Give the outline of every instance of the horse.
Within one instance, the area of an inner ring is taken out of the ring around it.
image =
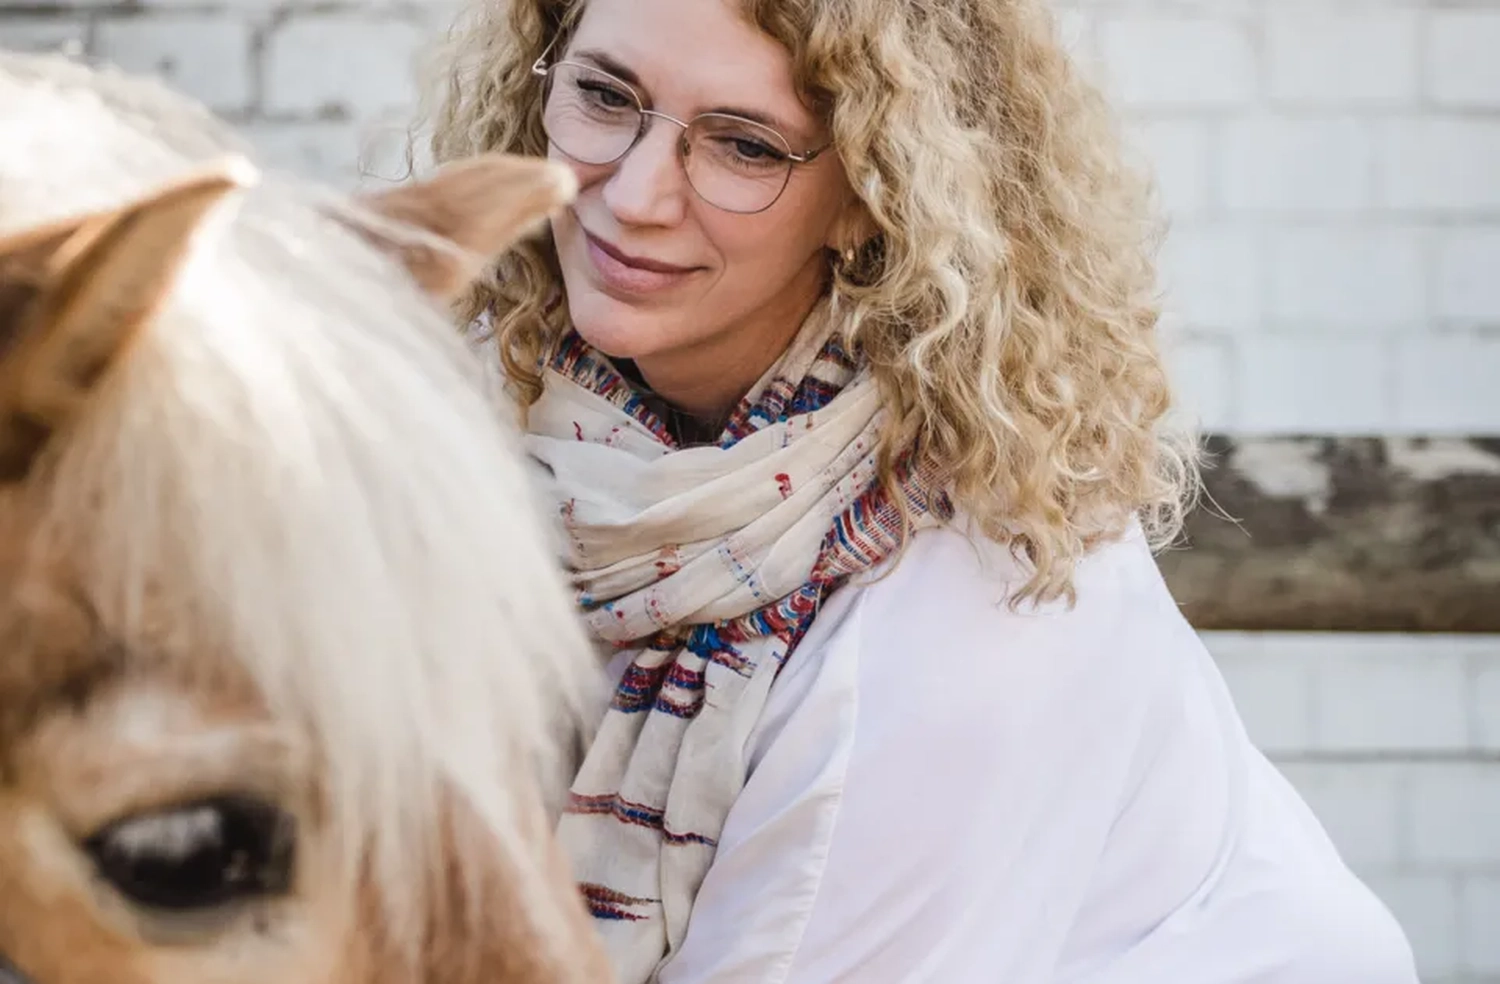
[[[0,982],[7,984],[509,984],[607,982],[611,973],[552,830],[568,776],[602,700],[598,664],[579,623],[498,381],[453,324],[447,307],[498,256],[577,191],[568,170],[542,160],[484,156],[386,190],[351,198],[259,170],[236,134],[197,103],[146,79],[53,56],[0,55]]]

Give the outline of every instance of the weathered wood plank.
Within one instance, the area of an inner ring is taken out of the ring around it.
[[[1350,438],[1328,437],[1238,438],[1210,438],[1211,466],[1205,476],[1207,495],[1188,523],[1188,543],[1161,556],[1161,568],[1190,621],[1200,629],[1456,632],[1500,632],[1500,438]]]

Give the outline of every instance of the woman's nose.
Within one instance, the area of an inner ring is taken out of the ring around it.
[[[603,191],[605,203],[622,223],[637,225],[671,226],[680,223],[684,218],[691,189],[687,181],[681,151],[683,129],[672,121],[647,115],[646,131],[620,162],[606,181]]]

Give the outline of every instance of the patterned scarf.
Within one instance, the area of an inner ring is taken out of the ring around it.
[[[876,481],[877,433],[883,416],[875,383],[829,330],[826,309],[818,310],[787,352],[737,406],[716,446],[678,448],[660,419],[620,372],[575,334],[563,339],[544,366],[544,395],[528,414],[528,451],[552,471],[565,533],[566,561],[593,637],[630,660],[575,782],[559,832],[623,984],[646,984],[683,940],[691,907],[714,855],[723,824],[746,779],[745,744],[776,677],[831,590],[886,558],[902,538],[902,509]],[[950,506],[920,471],[902,469],[899,484],[910,523],[919,528],[947,518]]]

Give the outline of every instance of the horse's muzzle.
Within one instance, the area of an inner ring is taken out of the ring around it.
[[[28,978],[23,975],[11,962],[0,954],[0,984],[31,984]]]

